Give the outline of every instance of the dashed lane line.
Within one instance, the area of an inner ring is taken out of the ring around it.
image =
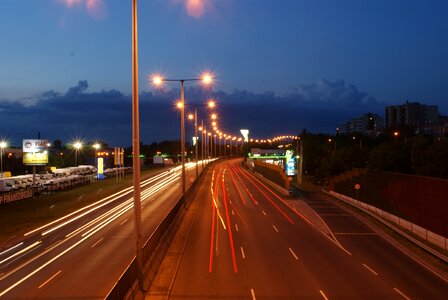
[[[367,265],[363,263],[362,265],[366,268],[372,273],[377,276],[379,274]]]
[[[46,285],[47,284],[53,279],[57,276],[63,271],[61,270],[56,273],[46,281],[39,286],[38,289],[39,289]]]

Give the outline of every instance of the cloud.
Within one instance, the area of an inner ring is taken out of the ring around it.
[[[346,106],[357,105],[373,105],[377,104],[376,100],[365,92],[361,92],[352,84],[347,83],[341,79],[334,82],[331,82],[325,79],[321,79],[316,83],[305,85],[299,85],[295,87],[292,87],[287,95],[290,98],[296,98],[303,103],[307,103],[329,105],[342,105]]]
[[[303,128],[316,132],[333,132],[337,124],[370,111],[382,114],[385,108],[366,93],[359,91],[356,87],[341,80],[335,82],[321,80],[313,84],[298,86],[284,96],[278,96],[271,92],[255,93],[244,90],[236,90],[230,92],[206,90],[198,86],[187,87],[185,94],[187,106],[187,112],[192,110],[191,104],[202,106],[208,98],[215,98],[217,102],[218,124],[221,130],[233,134],[238,134],[240,128],[249,128],[253,136],[268,137],[280,134],[297,133]],[[106,90],[94,92],[88,92],[89,83],[85,80],[81,80],[64,94],[50,90],[42,93],[35,104],[27,105],[17,101],[0,100],[0,117],[4,125],[0,132],[0,137],[5,137],[19,145],[22,139],[36,137],[38,130],[43,138],[62,139],[65,143],[75,138],[96,139],[104,140],[112,146],[129,146],[132,142],[131,117],[132,96],[116,90]],[[180,120],[179,113],[174,106],[175,100],[179,98],[180,93],[179,89],[164,90],[158,89],[150,92],[141,92],[140,97],[140,123],[141,141],[145,143],[167,139],[178,139],[180,134]],[[199,108],[199,119],[208,122],[209,110]],[[192,124],[187,124],[187,136],[193,135]]]

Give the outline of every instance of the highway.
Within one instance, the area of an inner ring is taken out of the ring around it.
[[[169,299],[445,299],[448,294],[448,283],[425,268],[390,244],[373,230],[347,211],[343,210],[324,196],[315,194],[297,195],[317,212],[333,232],[331,236],[322,233],[304,215],[291,207],[292,200],[285,200],[270,189],[264,182],[240,166],[241,160],[218,162],[210,170],[195,199],[200,202],[179,266],[169,293]]]
[[[15,299],[103,299],[135,256],[134,223],[133,219],[132,186],[106,198],[100,199],[95,203],[25,234],[22,240],[8,248],[0,250],[0,298]],[[142,213],[143,241],[146,241],[167,213],[175,204],[181,194],[180,184],[181,168],[177,167],[170,170],[166,170],[142,181]],[[187,171],[187,187],[195,180],[195,163],[190,163],[186,165]]]

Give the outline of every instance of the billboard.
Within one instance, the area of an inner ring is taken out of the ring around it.
[[[23,142],[23,163],[26,165],[44,165],[48,164],[48,140],[24,139]]]

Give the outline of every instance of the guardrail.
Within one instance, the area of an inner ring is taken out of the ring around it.
[[[144,273],[145,282],[152,282],[163,259],[171,241],[174,237],[177,228],[180,223],[185,212],[184,208],[188,208],[192,200],[193,196],[203,179],[204,173],[208,170],[208,166],[200,173],[198,180],[195,180],[192,185],[188,188],[184,195],[180,197],[176,204],[166,215],[146,242],[142,248],[143,255]],[[127,298],[133,298],[133,294],[134,289],[137,285],[137,271],[136,258],[134,257],[132,261],[108,294],[105,299],[110,300],[119,300]]]

